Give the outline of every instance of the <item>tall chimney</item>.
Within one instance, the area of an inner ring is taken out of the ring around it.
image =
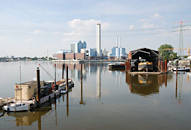
[[[97,25],[97,40],[96,38],[97,42],[96,40],[97,44],[97,56],[101,56],[101,24],[99,22]]]

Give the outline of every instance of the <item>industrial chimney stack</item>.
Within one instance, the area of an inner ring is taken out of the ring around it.
[[[97,42],[96,40],[97,44],[97,56],[99,56],[100,58],[101,54],[101,24],[99,22],[97,25],[97,40],[96,38]]]

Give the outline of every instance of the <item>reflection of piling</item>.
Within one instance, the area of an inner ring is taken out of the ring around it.
[[[165,87],[167,87],[167,74],[165,74]]]
[[[40,102],[40,96],[41,98],[40,93],[40,71],[38,66],[37,68],[37,86],[38,90],[37,101]]]
[[[66,109],[67,111],[66,112],[68,117],[69,115],[69,93],[67,93],[66,96]]]
[[[57,103],[55,99],[55,115],[56,127],[57,125],[57,106],[56,108],[57,104],[56,106]]]
[[[38,118],[38,130],[41,130],[41,115],[39,113]]]
[[[68,66],[66,66],[66,92],[68,92]]]
[[[176,90],[175,90],[175,96],[177,98],[178,81],[177,81],[177,76],[178,76],[176,71]],[[177,70],[176,70],[177,71]]]

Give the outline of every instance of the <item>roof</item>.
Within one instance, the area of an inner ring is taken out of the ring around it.
[[[136,50],[130,51],[132,57],[130,58],[133,59],[138,59],[140,57],[147,59],[154,58],[159,56],[159,52],[158,51],[146,48],[141,48]]]

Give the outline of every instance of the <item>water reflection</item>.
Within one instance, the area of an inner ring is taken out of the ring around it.
[[[41,117],[45,115],[51,110],[52,110],[52,108],[50,104],[47,104],[45,105],[39,109],[35,111],[31,112],[21,112],[13,113],[15,112],[9,113],[8,112],[8,116],[11,116],[17,118],[15,119],[16,125],[17,126],[29,126],[33,124],[34,122],[38,121],[38,130],[41,130]]]
[[[172,79],[172,75],[170,74],[166,75],[168,74],[158,75],[130,75],[127,71],[126,74],[126,82],[129,86],[129,88],[131,92],[132,93],[137,94],[142,96],[146,96],[151,94],[155,94],[159,93],[159,89],[162,84],[165,84],[166,88],[167,86],[167,81],[171,79]]]
[[[184,74],[178,75],[176,80],[176,74],[158,75],[130,75],[126,72],[114,71],[108,71],[107,64],[67,64],[69,68],[69,76],[75,82],[75,86],[71,92],[64,95],[51,106],[46,107],[33,112],[19,113],[10,113],[9,116],[14,116],[16,119],[14,123],[5,121],[10,117],[5,116],[0,118],[6,120],[0,120],[0,129],[4,127],[7,128],[12,128],[20,129],[20,127],[15,127],[15,123],[16,121],[16,126],[30,126],[23,129],[33,129],[33,127],[40,129],[80,129],[80,130],[93,128],[94,129],[119,129],[118,125],[122,129],[155,129],[159,121],[162,129],[169,127],[169,129],[180,129],[182,125],[178,124],[184,124],[185,128],[190,128],[188,123],[189,119],[189,109],[191,105],[189,101],[191,93],[189,76]],[[66,64],[57,64],[57,73],[61,73],[59,78],[66,78],[65,75]],[[54,74],[54,64],[50,64],[47,68],[51,66]],[[7,124],[13,124],[11,127],[1,124]],[[134,125],[134,121],[138,123],[138,125]],[[180,106],[178,103],[185,104]],[[101,99],[104,103],[100,103]],[[177,119],[175,120],[168,120],[170,119]],[[182,102],[183,98],[185,102]],[[146,98],[142,96],[147,96]]]
[[[97,96],[100,100],[101,98],[101,68],[99,66],[97,69]]]

